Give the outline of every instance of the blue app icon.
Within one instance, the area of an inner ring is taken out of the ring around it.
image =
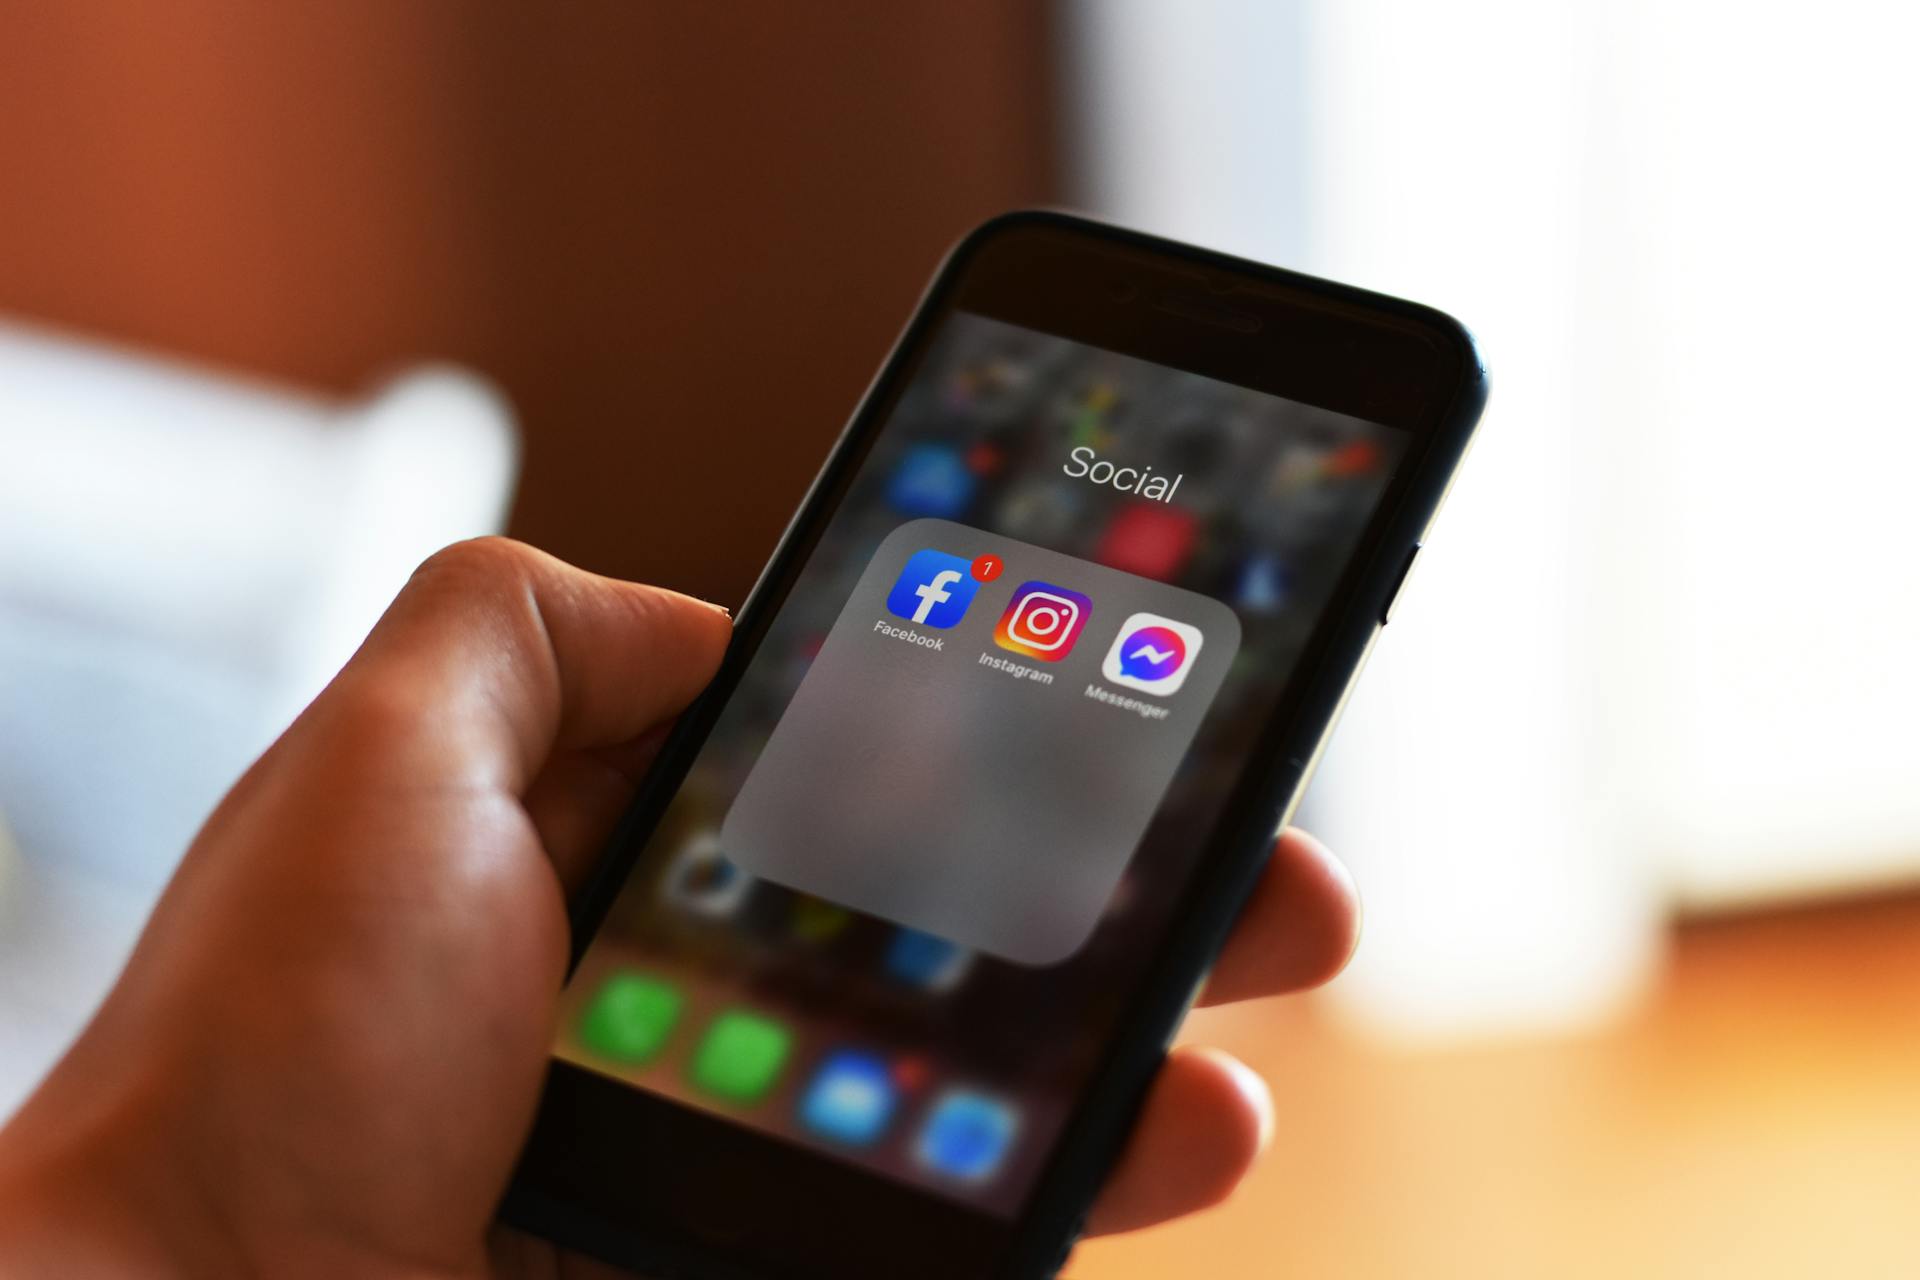
[[[887,483],[886,500],[890,506],[909,516],[952,519],[962,514],[971,501],[978,479],[967,466],[959,450],[945,444],[923,443],[910,448],[896,466]]]
[[[943,993],[958,986],[972,962],[973,952],[941,937],[913,929],[901,928],[894,933],[885,955],[884,970],[889,977],[907,986]]]
[[[1235,606],[1245,612],[1267,614],[1278,612],[1288,604],[1293,594],[1293,576],[1287,565],[1271,552],[1257,552],[1249,557],[1242,565],[1236,580]]]
[[[870,1144],[883,1133],[899,1098],[886,1063],[875,1055],[845,1049],[832,1054],[819,1069],[802,1097],[799,1112],[801,1122],[812,1132],[837,1141],[855,1145]]]
[[[1009,1148],[1017,1126],[1017,1116],[1010,1106],[987,1095],[964,1090],[949,1090],[935,1104],[916,1142],[915,1155],[922,1165],[938,1173],[964,1181],[976,1182],[987,1179],[998,1169]]]
[[[970,560],[929,549],[920,551],[910,558],[887,598],[887,608],[894,615],[909,622],[938,629],[951,628],[962,619],[980,584],[972,575]]]

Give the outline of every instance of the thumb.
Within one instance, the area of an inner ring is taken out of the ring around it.
[[[513,540],[486,538],[452,545],[423,563],[353,659],[310,710],[323,737],[348,740],[356,752],[376,751],[386,766],[404,765],[409,781],[494,787],[520,795],[554,750],[624,744],[683,708],[715,673],[731,631],[725,610],[677,593],[590,574]]]

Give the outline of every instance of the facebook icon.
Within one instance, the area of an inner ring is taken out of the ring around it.
[[[894,615],[909,622],[937,629],[951,628],[962,619],[980,584],[971,574],[971,560],[929,549],[917,552],[910,558],[887,598],[887,608]]]

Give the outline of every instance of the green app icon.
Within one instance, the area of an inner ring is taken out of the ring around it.
[[[644,1063],[659,1053],[681,1013],[685,1000],[675,988],[659,980],[633,973],[622,973],[609,978],[599,989],[582,1015],[580,1036],[587,1048],[606,1058],[628,1064]]]
[[[701,1089],[735,1103],[751,1103],[764,1095],[772,1086],[792,1044],[788,1030],[776,1022],[744,1010],[734,1009],[721,1014],[710,1026],[697,1051],[691,1070],[692,1081]]]

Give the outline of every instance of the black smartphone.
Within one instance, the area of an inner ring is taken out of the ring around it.
[[[575,956],[552,1073],[503,1217],[560,1242],[652,1275],[711,1277],[1037,1277],[1063,1261],[1175,1030],[1294,804],[1468,441],[1487,394],[1483,364],[1459,323],[1422,306],[1057,213],[1009,214],[976,230],[949,255],[738,615],[734,642],[714,683],[679,722],[575,910]]]

